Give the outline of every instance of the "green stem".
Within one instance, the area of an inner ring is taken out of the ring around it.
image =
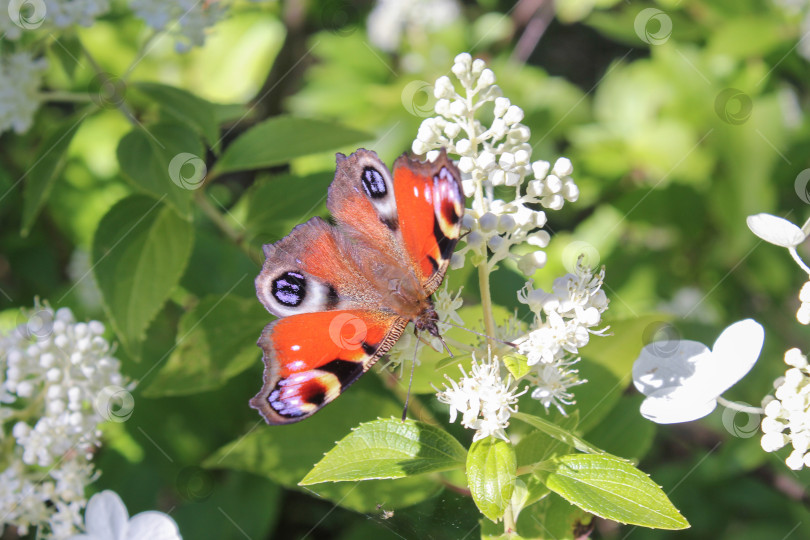
[[[47,92],[40,92],[39,95],[43,100],[53,102],[76,102],[83,103],[93,101],[89,94],[63,91],[49,91]]]
[[[516,530],[516,525],[514,517],[512,510],[511,504],[508,504],[506,507],[503,518],[504,528],[504,533],[508,535],[513,534]]]
[[[486,262],[478,267],[479,285],[481,297],[481,301],[484,320],[485,333],[489,336],[487,339],[487,343],[490,348],[494,348],[494,343],[491,337],[495,337],[496,331],[493,313],[489,277],[490,271]]]
[[[254,261],[256,255],[250,248],[245,241],[245,237],[228,222],[223,215],[208,199],[205,195],[204,189],[197,189],[194,194],[194,199],[197,205],[210,220],[232,241],[245,253]]]

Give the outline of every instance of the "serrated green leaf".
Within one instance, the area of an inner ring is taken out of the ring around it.
[[[132,85],[133,88],[140,91],[156,102],[169,114],[182,123],[191,127],[204,138],[208,145],[216,150],[218,148],[219,130],[215,117],[214,108],[212,104],[196,95],[176,87],[150,82],[137,82]]]
[[[227,172],[264,168],[286,163],[295,158],[327,151],[373,139],[372,134],[329,122],[285,116],[279,116],[265,121],[253,127],[239,137],[225,150],[211,173],[217,175]]]
[[[573,447],[582,452],[591,453],[603,453],[603,451],[591,445],[582,439],[557,425],[536,416],[523,413],[514,413],[511,417],[529,424],[545,433],[553,438]]]
[[[64,157],[69,146],[80,126],[89,113],[85,111],[69,117],[62,122],[52,131],[41,145],[32,165],[25,175],[25,180],[23,198],[23,210],[21,232],[22,236],[27,236],[45,202],[49,196],[58,175],[64,163]]]
[[[116,203],[101,220],[95,234],[92,251],[93,271],[102,294],[103,302],[118,337],[127,349],[134,352],[136,346],[143,338],[147,328],[179,281],[189,258],[193,241],[192,225],[178,216],[172,209],[160,201],[141,195],[133,195]]]
[[[164,201],[176,209],[181,216],[190,219],[191,213],[191,198],[195,188],[200,186],[205,175],[204,162],[205,155],[203,146],[198,135],[188,127],[179,123],[161,123],[144,128],[136,127],[122,138],[117,149],[119,165],[126,179],[139,190]],[[202,168],[198,170],[194,164],[199,164]],[[176,175],[173,182],[172,174]]]
[[[542,464],[543,470],[539,475],[547,487],[570,502],[589,512],[604,518],[620,522],[653,528],[668,529],[679,529],[688,528],[689,524],[672,504],[661,488],[644,473],[628,462],[614,456],[604,455],[570,454],[552,459]]]
[[[637,412],[645,396],[638,394],[628,396],[623,396],[602,422],[586,433],[587,438],[612,454],[637,461],[644,457],[652,445],[656,430],[656,424],[645,419]]]
[[[592,528],[591,524],[593,516],[573,505],[555,493],[549,493],[547,497],[537,503],[526,508],[517,519],[517,530],[521,538],[528,540],[575,540],[588,537],[587,532]]]
[[[147,397],[193,394],[221,387],[229,379],[255,364],[260,356],[260,350],[255,344],[270,316],[256,298],[244,298],[233,295],[225,296],[207,296],[192,309],[184,314],[179,323],[176,348],[148,385],[142,394]]]
[[[460,443],[443,429],[423,423],[409,420],[403,422],[397,419],[381,419],[362,424],[345,437],[317,463],[299,485],[308,485],[325,482],[395,478],[399,478],[460,467],[464,465],[466,451]]]
[[[526,467],[549,459],[558,455],[568,454],[572,452],[572,446],[565,443],[555,438],[540,430],[533,430],[522,437],[519,442],[515,445],[518,467]],[[562,429],[570,430],[576,427],[578,419],[577,411],[573,411],[569,416],[560,418],[558,426]]]
[[[392,480],[329,483],[301,488],[297,483],[327,451],[359,421],[370,421],[377,416],[401,414],[402,406],[369,375],[353,385],[350,391],[306,421],[282,426],[267,426],[259,420],[249,428],[247,433],[221,448],[205,461],[204,466],[210,468],[229,468],[247,471],[268,478],[287,487],[324,497],[343,507],[359,511],[377,511],[376,505],[383,501],[387,508],[398,508],[419,502],[433,495],[442,487],[433,475],[422,475]],[[367,389],[379,388],[380,394]]]
[[[514,448],[511,444],[501,439],[491,436],[473,443],[467,456],[466,470],[468,482],[472,497],[476,505],[483,515],[492,521],[496,521],[503,517],[504,511],[509,503],[515,486],[516,474],[516,460]]]
[[[526,356],[517,354],[508,354],[503,356],[502,360],[506,368],[516,380],[521,378],[529,373],[530,369]]]

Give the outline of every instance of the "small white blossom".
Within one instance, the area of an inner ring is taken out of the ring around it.
[[[459,365],[462,377],[458,383],[446,375],[449,385],[445,383],[445,389],[436,393],[440,402],[450,405],[450,423],[455,422],[458,414],[462,415],[461,424],[465,427],[476,430],[473,442],[492,436],[508,441],[504,429],[508,427],[511,414],[517,412],[518,397],[527,391],[517,392],[517,388],[512,388],[512,379],[510,374],[505,382],[500,375],[500,363],[496,356],[479,364],[474,355],[470,375]]]
[[[30,128],[35,114],[42,102],[39,91],[43,76],[48,66],[47,60],[43,58],[35,58],[30,52],[18,52],[6,55],[0,55],[0,133],[12,129],[17,133],[24,133]],[[0,18],[5,14],[0,11]]]
[[[535,314],[535,322],[534,329],[522,339],[517,340],[519,352],[527,357],[530,366],[540,363],[552,364],[562,360],[568,355],[575,356],[581,347],[587,346],[591,333],[602,335],[605,330],[590,330],[601,323],[601,314],[607,309],[608,299],[601,288],[604,278],[604,268],[596,275],[580,261],[577,264],[576,273],[563,276],[554,280],[551,292],[546,292],[541,289],[535,289],[530,281],[518,294],[519,301],[528,305]]]
[[[808,465],[810,461],[810,401],[810,371],[806,357],[797,347],[787,351],[784,357],[785,363],[790,366],[785,375],[774,382],[774,396],[768,396],[764,402],[765,415],[761,424],[762,431],[761,446],[767,452],[775,452],[790,443],[794,449],[785,461],[790,469],[799,470]]]
[[[651,343],[645,346],[633,365],[633,381],[637,389],[647,397],[641,405],[641,414],[646,418],[660,424],[687,422],[706,416],[716,407],[718,397],[748,373],[758,359],[764,340],[764,331],[758,323],[750,318],[730,325],[719,335],[711,351],[701,343],[688,340],[667,340]]]
[[[33,31],[39,28],[50,29],[57,28],[61,29],[77,25],[88,27],[98,18],[108,12],[110,8],[110,0],[50,0],[22,1],[0,0],[0,36],[10,40],[17,40],[25,31]]]
[[[138,17],[142,19],[152,28],[158,31],[165,31],[176,39],[175,49],[179,52],[185,52],[195,46],[202,46],[205,41],[207,30],[224,17],[226,11],[221,2],[214,0],[178,0],[171,2],[166,2],[159,0],[131,0],[130,7]]]
[[[5,335],[0,335],[0,418],[8,422],[11,432],[0,436],[9,441],[8,467],[0,474],[0,524],[15,526],[22,535],[31,527],[50,532],[50,537],[61,539],[75,533],[81,522],[80,511],[85,506],[84,488],[96,478],[91,460],[100,441],[99,424],[109,418],[110,411],[101,409],[110,403],[100,403],[98,397],[111,387],[126,391],[121,385],[129,386],[120,373],[119,361],[110,356],[110,346],[102,336],[105,327],[99,322],[77,323],[70,309],[62,308],[55,312],[49,307],[37,306],[26,322]]]
[[[94,495],[88,503],[85,513],[85,534],[72,535],[68,540],[182,540],[178,527],[174,520],[166,514],[158,511],[144,511],[130,518],[126,507],[121,499],[114,491],[106,490]]]
[[[769,243],[782,247],[792,248],[803,242],[807,235],[797,226],[791,222],[783,218],[764,213],[761,213],[747,217],[747,224],[749,228],[755,235]]]
[[[539,364],[534,366],[527,378],[535,387],[531,393],[531,397],[539,401],[548,410],[553,404],[565,417],[567,414],[563,406],[569,406],[575,403],[573,394],[568,389],[588,381],[578,378],[578,370],[569,369],[571,365],[575,364],[579,359],[566,362],[558,362],[551,364]]]
[[[369,41],[380,49],[390,52],[398,50],[403,38],[403,34],[407,35],[437,30],[450,24],[459,17],[460,9],[456,0],[412,0],[408,1],[394,0],[378,0],[367,19],[367,29]]]
[[[504,96],[495,82],[495,76],[482,60],[472,58],[467,52],[457,55],[451,71],[460,83],[463,93],[458,93],[449,77],[443,76],[436,81],[433,93],[437,99],[434,109],[438,116],[424,120],[412,145],[413,152],[434,158],[440,148],[460,156],[458,164],[465,196],[472,198],[471,208],[466,210],[463,226],[471,232],[464,238],[465,245],[456,251],[457,266],[469,252],[475,266],[487,264],[491,270],[501,260],[510,259],[517,261],[519,269],[528,276],[545,264],[545,254],[538,249],[535,253],[517,254],[511,252],[511,247],[525,243],[540,249],[548,244],[548,234],[538,235],[538,230],[546,224],[545,211],[534,209],[537,205],[556,210],[563,206],[564,201],[575,201],[580,193],[571,176],[573,168],[569,159],[559,158],[553,167],[546,161],[531,161],[530,130],[522,123],[524,112]],[[492,102],[494,118],[490,126],[484,126],[476,117],[480,108]],[[514,189],[514,196],[509,200],[495,199],[494,190],[498,185]]]

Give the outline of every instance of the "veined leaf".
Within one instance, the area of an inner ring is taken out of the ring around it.
[[[501,439],[491,436],[473,443],[468,454],[466,468],[468,483],[473,499],[482,514],[492,521],[496,521],[503,517],[504,512],[511,499],[515,485],[516,475],[516,458],[514,448],[511,444]]]

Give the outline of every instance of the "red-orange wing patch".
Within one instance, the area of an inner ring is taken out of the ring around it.
[[[447,270],[454,249],[460,235],[460,224],[464,209],[464,198],[460,182],[460,172],[443,151],[435,161],[422,163],[403,156],[397,159],[393,167],[394,186],[400,231],[406,248],[418,277],[427,294],[432,294],[441,282]]]
[[[273,322],[266,326],[258,343],[264,353],[264,384],[260,392],[250,401],[250,405],[259,411],[269,424],[285,424],[299,421],[311,415],[333,400],[372,366],[398,339],[407,323],[406,319],[371,310],[342,310],[293,315]]]

